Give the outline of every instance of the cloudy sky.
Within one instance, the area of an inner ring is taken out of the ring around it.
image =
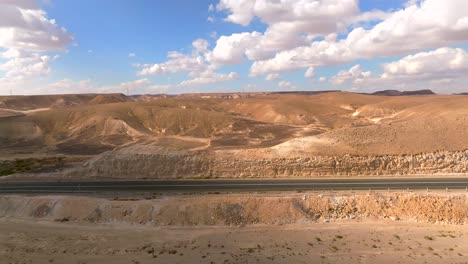
[[[454,93],[468,91],[468,0],[187,0],[156,1],[150,0],[131,1],[127,0],[0,0],[0,94],[41,94],[107,92],[128,92],[132,94],[157,93],[306,90],[324,90],[335,89],[364,92],[388,89],[410,90],[419,89],[432,89],[439,93]]]

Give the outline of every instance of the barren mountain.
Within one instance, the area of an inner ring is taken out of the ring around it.
[[[60,108],[74,106],[94,104],[121,102],[129,101],[133,99],[122,94],[66,94],[62,95],[43,95],[21,96],[0,96],[0,108],[4,109],[19,110],[29,110],[49,108]]]
[[[435,93],[430,90],[426,89],[426,90],[405,91],[391,90],[387,90],[379,91],[372,93],[372,95],[376,95],[395,96],[400,96],[419,95],[434,95]]]
[[[116,163],[125,164],[136,156],[140,157],[127,169],[120,168],[130,174],[130,169],[145,168],[142,174],[155,175],[150,171],[166,161],[172,162],[171,155],[182,155],[187,168],[193,167],[190,162],[197,159],[208,164],[225,164],[222,170],[217,166],[196,172],[197,177],[209,177],[215,173],[229,177],[257,177],[263,174],[287,176],[290,171],[300,177],[341,174],[391,174],[404,172],[415,173],[433,172],[438,173],[466,173],[464,169],[451,165],[457,158],[460,165],[467,158],[468,140],[468,96],[458,95],[446,95],[378,96],[340,92],[314,94],[288,93],[254,93],[246,94],[159,96],[149,98],[144,96],[130,98],[120,94],[108,95],[82,95],[11,97],[2,97],[1,101],[4,108],[0,113],[0,150],[7,159],[40,153],[48,156],[67,154],[94,156],[105,151],[114,151],[94,158],[95,162],[85,163],[89,174],[96,166],[110,174],[126,176],[112,171]],[[406,156],[419,159],[425,162],[411,163],[411,169],[402,169]],[[351,167],[357,166],[354,173],[334,164],[331,159]],[[440,152],[445,152],[443,166],[438,162]],[[313,160],[311,164],[304,162],[297,164],[296,158]],[[273,160],[281,160],[273,163],[279,168],[273,168],[267,164]],[[373,164],[370,160],[379,160],[384,163]],[[391,165],[383,165],[388,158]],[[173,171],[166,176],[180,174]],[[370,162],[374,165],[364,165]]]

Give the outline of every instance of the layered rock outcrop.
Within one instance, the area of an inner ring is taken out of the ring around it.
[[[102,177],[136,179],[146,178],[151,179],[200,178],[280,178],[296,177],[298,178],[336,176],[415,175],[454,174],[468,174],[468,151],[452,152],[445,151],[412,155],[354,156],[350,155],[338,156],[315,156],[311,155],[298,157],[283,155],[258,157],[233,153],[226,154],[206,151],[174,151],[152,146],[134,146],[123,149],[104,153],[87,162],[84,166],[69,173],[72,177]]]

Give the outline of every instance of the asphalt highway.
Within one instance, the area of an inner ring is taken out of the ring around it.
[[[383,179],[293,179],[274,180],[276,179],[236,180],[177,180],[143,181],[87,181],[47,182],[0,182],[0,193],[46,193],[113,192],[223,192],[234,192],[243,191],[247,192],[264,191],[288,191],[311,190],[384,190],[388,189],[395,190],[418,189],[468,189],[468,178],[385,178]]]

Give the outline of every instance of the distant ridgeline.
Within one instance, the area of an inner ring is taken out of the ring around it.
[[[434,95],[436,94],[432,91],[428,89],[424,89],[426,90],[405,91],[391,90],[386,90],[374,92],[375,93],[369,93],[372,95],[391,96],[403,96],[422,95]]]

